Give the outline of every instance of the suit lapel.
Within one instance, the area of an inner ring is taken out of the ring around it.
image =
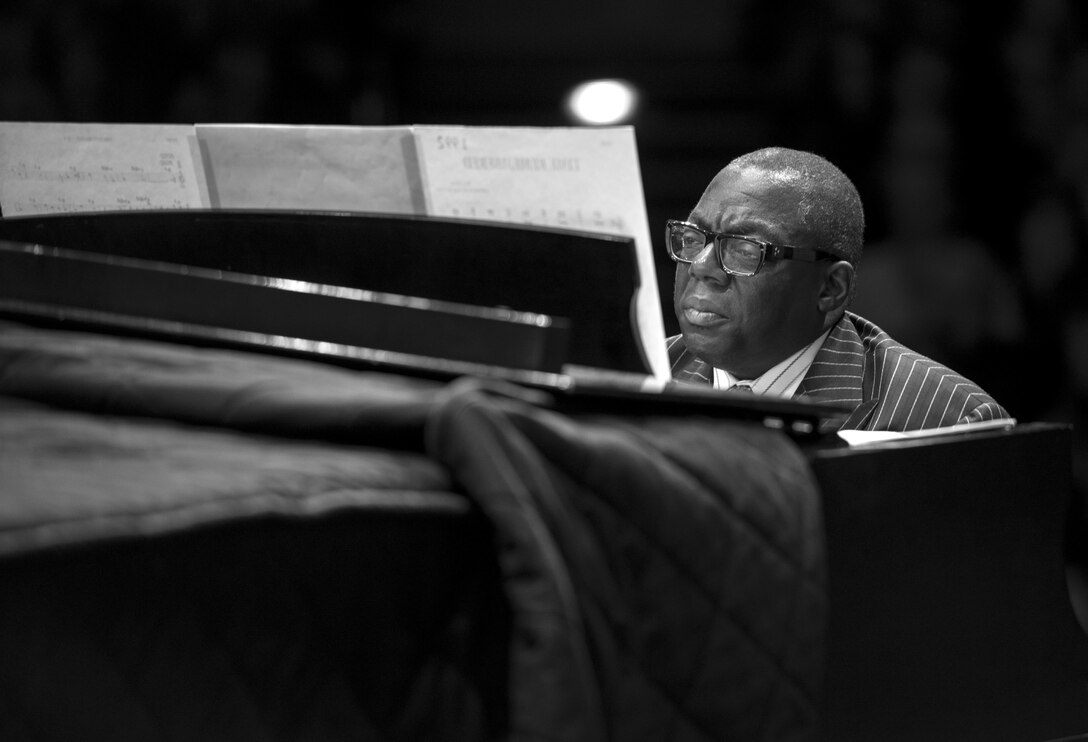
[[[667,339],[667,348],[673,380],[678,383],[712,385],[713,369],[709,364],[697,357],[684,346],[682,336],[678,335]]]
[[[869,415],[875,407],[877,400],[866,400],[863,388],[865,357],[864,344],[855,326],[848,315],[844,315],[832,330],[818,352],[810,368],[795,394],[795,399],[801,401],[822,402],[850,408],[852,412],[841,427],[845,428],[855,426]]]
[[[712,384],[712,379],[713,369],[705,362],[693,356],[683,365],[676,368],[673,373],[674,380],[678,382],[685,383],[708,385]]]

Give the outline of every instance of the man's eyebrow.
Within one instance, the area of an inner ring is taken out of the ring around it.
[[[740,236],[747,236],[771,242],[777,242],[780,236],[775,224],[752,214],[743,215],[727,229],[719,229],[710,225],[722,222],[722,214],[712,214],[708,219],[692,211],[686,221],[706,231],[722,234],[732,234]]]
[[[696,225],[708,230],[722,233],[748,236],[761,231],[766,226],[758,221],[744,220],[731,225],[728,229],[717,230],[706,226],[706,221],[693,221]]]

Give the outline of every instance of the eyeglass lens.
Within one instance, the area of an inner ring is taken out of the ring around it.
[[[743,239],[723,236],[719,237],[718,254],[722,263],[727,270],[746,275],[754,274],[760,266],[762,259],[762,249],[760,245]],[[670,246],[674,255],[685,262],[694,261],[698,256],[713,239],[702,232],[682,225],[672,225],[669,232]]]

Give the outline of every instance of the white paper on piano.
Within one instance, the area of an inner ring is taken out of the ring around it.
[[[423,206],[411,127],[366,127],[197,124],[196,133],[209,165],[209,188],[213,208],[302,209],[402,214],[423,214]]]
[[[669,375],[661,308],[634,132],[632,127],[579,128],[426,126],[413,127],[428,215],[509,222],[630,236],[636,241],[640,286],[636,300],[638,332],[653,376],[666,379]]]
[[[20,122],[0,122],[0,211],[4,217],[90,211],[207,208],[208,197],[202,164],[197,154],[194,126],[184,125],[98,124]]]
[[[998,430],[1010,430],[1018,424],[1015,418],[1008,418],[970,423],[962,423],[936,428],[908,431],[887,431],[841,430],[837,432],[838,437],[853,447],[884,443],[926,439],[934,439],[963,434],[972,434]]]

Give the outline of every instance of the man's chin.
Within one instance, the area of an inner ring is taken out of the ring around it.
[[[724,342],[721,333],[711,333],[700,327],[685,324],[681,327],[684,342],[687,349],[702,360],[716,367],[721,367],[728,356],[730,348],[729,344]]]

